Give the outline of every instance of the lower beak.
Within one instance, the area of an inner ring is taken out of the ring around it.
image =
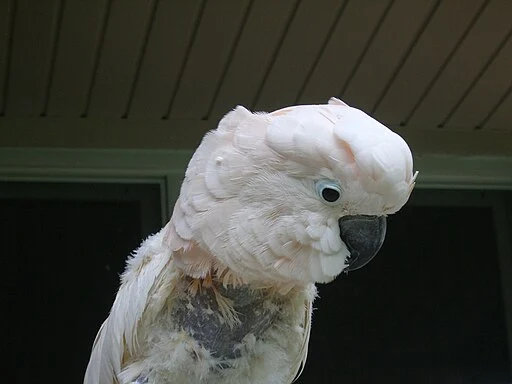
[[[384,216],[355,215],[342,217],[339,221],[340,237],[347,247],[350,253],[350,257],[348,260],[348,266],[344,271],[350,271],[358,269],[364,266],[372,260],[382,246],[386,232],[386,220]]]

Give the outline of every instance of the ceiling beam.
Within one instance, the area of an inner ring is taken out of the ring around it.
[[[70,148],[127,149],[191,149],[196,148],[205,132],[216,127],[218,121],[208,120],[180,119],[156,120],[152,119],[64,118],[5,118],[0,118],[0,147]],[[512,156],[512,132],[483,130],[456,130],[449,128],[415,127],[390,127],[405,138],[414,153],[418,155],[429,154],[472,156]]]

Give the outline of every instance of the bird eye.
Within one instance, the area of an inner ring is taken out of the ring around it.
[[[331,188],[324,188],[322,191],[322,198],[328,202],[335,202],[339,199],[340,195],[340,193],[338,190]]]
[[[340,199],[341,195],[341,189],[337,183],[329,180],[325,180],[323,181],[319,181],[316,185],[317,191],[319,195],[325,202],[332,203],[336,203]]]

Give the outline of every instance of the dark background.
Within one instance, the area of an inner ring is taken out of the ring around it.
[[[125,258],[137,247],[145,236],[158,230],[161,226],[159,189],[153,185],[63,184],[22,183],[12,184],[0,183],[0,190],[10,198],[0,199],[1,224],[0,239],[3,249],[0,258],[1,283],[2,323],[3,334],[1,343],[5,366],[3,374],[10,383],[81,383],[95,335],[109,311],[119,284],[119,274],[123,271]]]
[[[502,383],[511,381],[501,285],[492,213],[490,207],[457,207],[415,206],[411,204],[389,219],[387,237],[379,254],[364,268],[342,276],[333,283],[319,286],[319,298],[315,303],[309,358],[300,383],[329,382],[352,383]]]
[[[365,383],[382,382],[405,383],[503,383],[511,381],[504,310],[492,207],[486,203],[486,194],[452,191],[443,194],[451,198],[469,196],[485,203],[454,206],[429,201],[430,191],[418,190],[404,210],[389,218],[387,238],[379,255],[365,268],[340,277],[334,283],[319,286],[320,298],[316,301],[308,362],[299,383]],[[4,378],[14,383],[54,382],[81,383],[94,337],[112,303],[126,256],[149,234],[161,227],[159,189],[153,185],[60,184],[11,183],[0,200],[2,252],[0,258],[3,339],[1,343],[5,363]]]

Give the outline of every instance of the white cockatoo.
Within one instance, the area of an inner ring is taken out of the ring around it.
[[[332,97],[328,104],[292,106],[269,113],[252,113],[239,105],[225,116],[216,129],[206,135],[190,161],[172,217],[160,232],[149,237],[129,259],[110,313],[98,332],[85,376],[85,384],[237,383],[290,383],[303,367],[306,359],[311,324],[312,304],[316,294],[315,283],[327,283],[343,272],[361,267],[374,257],[384,239],[387,215],[397,212],[407,201],[414,186],[413,162],[409,147],[402,138],[363,112]]]

